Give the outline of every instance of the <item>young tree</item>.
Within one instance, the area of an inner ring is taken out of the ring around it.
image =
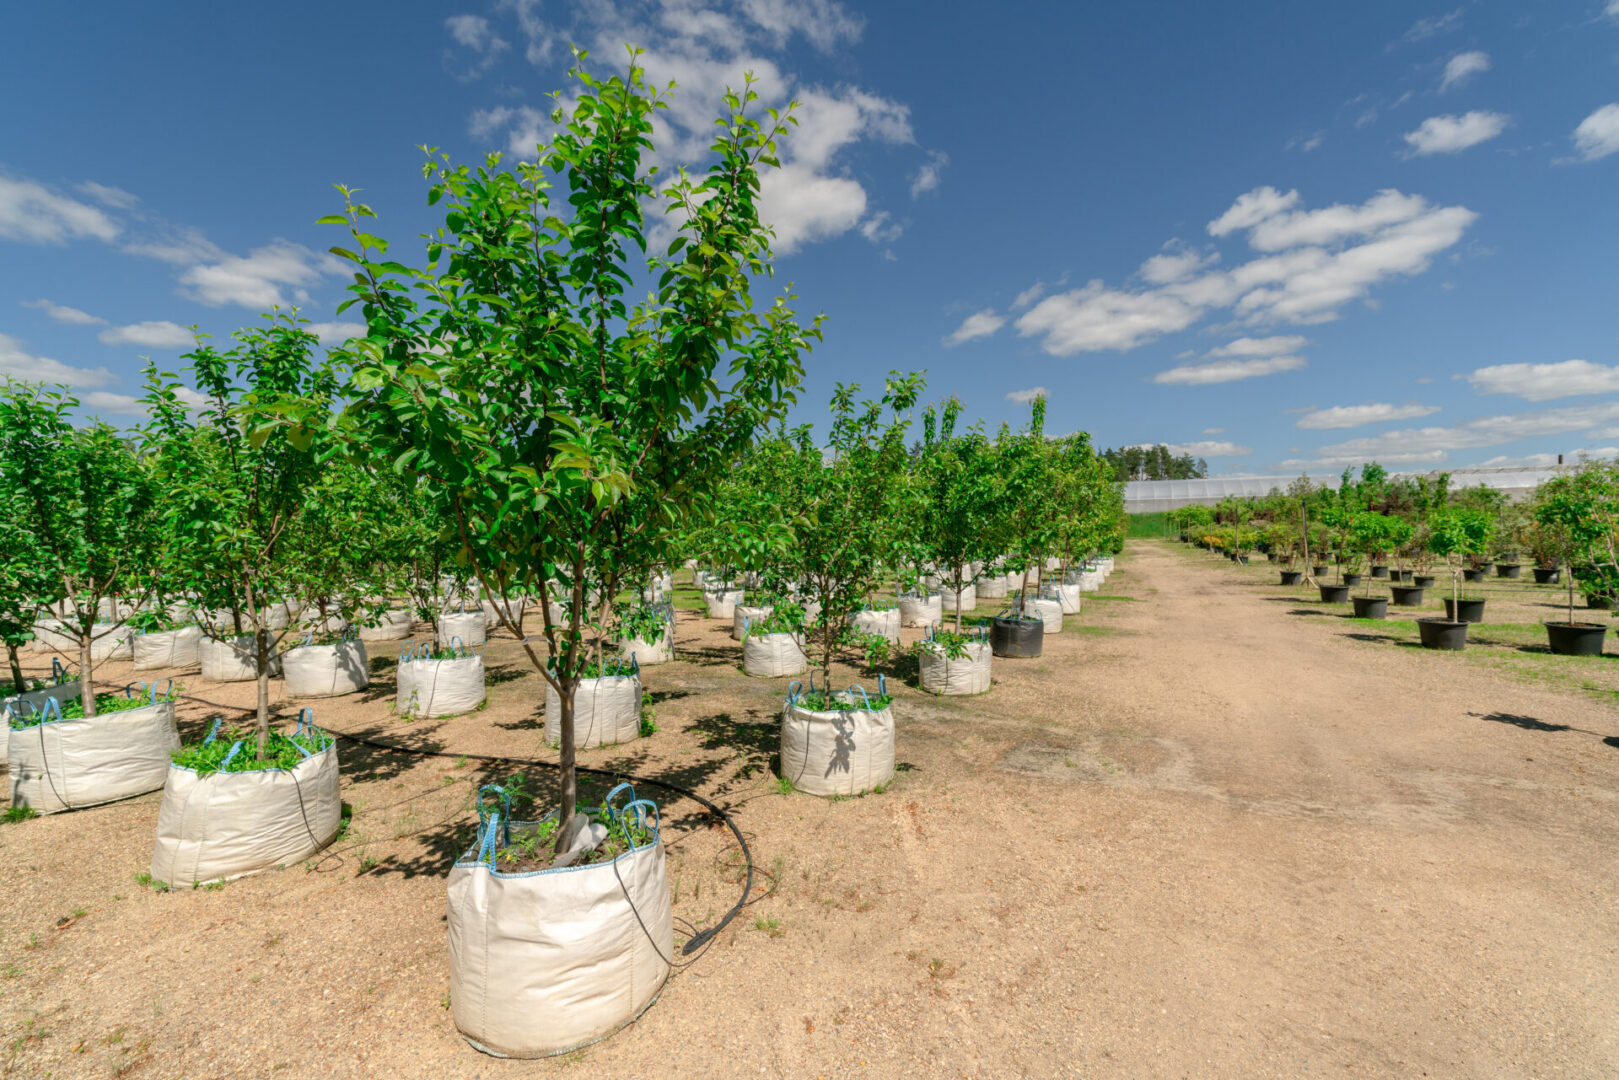
[[[8,482],[7,474],[0,472],[0,641],[6,648],[8,669],[16,694],[28,690],[20,663],[19,650],[34,638],[34,626],[40,610],[56,603],[61,597],[59,582],[50,571],[50,559],[35,530],[30,527],[23,489]]]
[[[683,174],[658,190],[645,162],[663,95],[647,87],[633,51],[627,74],[601,80],[575,63],[581,93],[570,111],[559,109],[555,139],[509,169],[493,154],[479,167],[453,166],[430,150],[428,203],[444,205],[444,223],[428,239],[426,269],[415,270],[387,258],[388,243],[365,230],[374,213],[345,190],[346,212],[322,220],[350,227],[354,247],[332,249],[355,266],[352,304],[362,305],[368,333],[340,353],[351,399],[341,422],[356,445],[393,469],[422,479],[455,531],[467,562],[489,594],[537,594],[544,617],[544,647],[525,637],[528,659],[560,697],[561,775],[559,846],[572,842],[576,795],[573,697],[586,666],[587,590],[593,570],[654,565],[755,435],[782,417],[802,376],[801,358],[819,326],[800,327],[785,295],[763,312],[753,308],[752,281],[771,272],[770,232],[758,215],[760,171],[772,167],[792,116],[771,111],[764,124],[748,111],[757,96],[749,85],[725,96],[710,168],[699,180]],[[661,202],[677,230],[665,253],[643,258],[654,291],[632,306],[626,294],[647,243],[646,207]],[[565,620],[552,621],[549,601],[555,587],[565,599]],[[509,611],[499,619],[516,633]]]
[[[1458,610],[1461,597],[1462,568],[1467,557],[1483,553],[1488,548],[1493,522],[1487,514],[1477,510],[1457,507],[1436,510],[1428,519],[1428,542],[1433,553],[1446,559],[1452,575],[1453,613]]]
[[[972,571],[973,564],[993,560],[1004,552],[1011,524],[1000,460],[994,445],[977,426],[957,435],[955,428],[961,412],[960,401],[952,396],[940,407],[930,406],[922,412],[923,441],[911,465],[916,514],[906,529],[918,542],[918,552],[936,564],[949,579],[955,595],[954,631],[961,631],[961,592],[979,576]]]
[[[39,571],[50,576],[50,597],[64,600],[63,629],[77,640],[83,714],[95,716],[93,643],[113,632],[117,617],[103,619],[104,601],[115,608],[138,586],[154,553],[154,490],[149,471],[120,433],[101,422],[75,429],[69,415],[80,403],[65,390],[8,381],[0,385],[0,485],[7,491],[6,505],[34,535],[33,558],[43,558]],[[147,598],[137,596],[136,607]]]

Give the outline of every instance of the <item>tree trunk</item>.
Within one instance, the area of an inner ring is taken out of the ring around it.
[[[14,684],[15,692],[19,694],[26,692],[27,688],[24,676],[21,670],[18,649],[15,644],[7,643],[7,649],[8,659],[11,673]]]
[[[255,632],[256,685],[257,691],[257,758],[261,761],[265,760],[269,730],[269,687],[270,643],[268,631],[261,626]]]
[[[961,631],[961,593],[963,585],[961,569],[958,565],[955,571],[954,578],[954,630],[958,635]]]
[[[92,644],[92,629],[81,622],[79,647],[81,682],[81,704],[85,718],[96,716],[95,701],[95,694],[92,676],[93,668],[91,656]]]
[[[560,751],[560,804],[555,852],[559,855],[563,853],[568,838],[572,832],[572,825],[576,810],[577,786],[574,707],[578,678],[560,679],[561,687],[559,691],[561,744]]]

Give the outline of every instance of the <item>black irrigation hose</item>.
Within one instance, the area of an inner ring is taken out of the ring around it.
[[[727,812],[709,799],[688,788],[653,777],[642,777],[607,769],[575,766],[578,772],[660,787],[691,799],[722,819],[733,834],[743,854],[748,869],[742,895],[717,924],[711,928],[694,933],[680,951],[687,956],[717,936],[746,906],[753,887],[755,868],[751,853],[742,832]],[[351,734],[327,726],[323,729],[345,740],[384,751],[442,758],[457,758],[516,765],[561,768],[559,763],[540,759],[412,748]]]

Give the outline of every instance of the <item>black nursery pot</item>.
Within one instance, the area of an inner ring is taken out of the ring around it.
[[[1370,572],[1373,579],[1385,579],[1389,578],[1390,574],[1389,568],[1385,565],[1371,565]]]
[[[1423,587],[1432,587],[1435,583],[1436,578],[1432,575],[1416,575],[1410,579],[1415,585]]]
[[[1417,620],[1421,645],[1426,648],[1438,650],[1460,651],[1465,648],[1468,622],[1430,617]]]
[[[1486,600],[1481,598],[1463,598],[1459,602],[1447,596],[1444,601],[1447,620],[1480,623],[1484,621],[1484,615]]]
[[[997,618],[992,621],[990,635],[992,654],[997,657],[1012,658],[1032,658],[1041,656],[1043,646],[1044,621],[1040,619]]]
[[[1247,565],[1249,561],[1249,556],[1245,555],[1240,555],[1235,557],[1235,560],[1241,565]]]
[[[1411,582],[1412,571],[1400,569],[1391,569],[1389,572],[1389,580],[1397,582]]]
[[[1385,619],[1389,600],[1383,597],[1373,597],[1361,596],[1353,598],[1353,612],[1355,618],[1378,619]]]
[[[1284,586],[1295,586],[1299,584],[1302,578],[1302,571],[1284,570],[1280,572],[1280,584]]]
[[[1318,586],[1322,602],[1329,603],[1343,603],[1350,600],[1349,587],[1344,585],[1332,585],[1322,584]]]
[[[1495,567],[1498,577],[1505,579],[1518,579],[1521,575],[1521,568],[1520,564],[1514,563],[1496,563]]]
[[[1392,601],[1396,606],[1409,607],[1421,606],[1423,601],[1424,587],[1415,585],[1391,587]]]
[[[1328,573],[1328,567],[1324,565],[1316,565],[1312,567],[1313,576],[1322,577]]]
[[[1347,586],[1354,586],[1360,584],[1362,580],[1362,575],[1357,572],[1345,572],[1341,574],[1343,584]]]
[[[1274,563],[1278,560],[1278,556],[1276,552],[1267,552],[1267,561]]]
[[[1485,571],[1482,569],[1464,569],[1462,573],[1465,581],[1472,582],[1479,582],[1485,579]]]
[[[1547,622],[1545,626],[1548,632],[1550,649],[1555,654],[1577,656],[1596,656],[1602,654],[1606,628],[1605,624],[1591,623]]]
[[[1560,580],[1560,568],[1550,568],[1536,567],[1533,571],[1535,583],[1540,585],[1557,584]]]

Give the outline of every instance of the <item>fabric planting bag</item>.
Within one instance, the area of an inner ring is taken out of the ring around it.
[[[742,641],[746,632],[746,628],[749,623],[760,623],[770,616],[773,611],[773,606],[751,606],[738,603],[733,610],[731,635],[734,640]]]
[[[639,667],[631,660],[626,673],[581,679],[575,691],[574,714],[574,743],[576,750],[623,743],[639,738],[642,695]],[[545,714],[545,737],[547,744],[555,747],[561,744],[561,699],[555,688],[547,683]],[[627,670],[620,660],[619,673]]]
[[[668,620],[662,636],[655,641],[648,641],[638,636],[626,636],[621,638],[618,645],[618,653],[624,660],[632,661],[637,668],[651,664],[670,663],[674,658],[673,644],[675,627],[674,609],[666,604]]]
[[[302,711],[294,735],[308,734],[324,745],[314,753],[298,747],[306,756],[291,768],[266,768],[247,771],[221,771],[205,774],[177,764],[169,764],[150,869],[151,878],[177,886],[233,879],[301,861],[326,847],[336,837],[341,821],[340,775],[335,738],[315,727],[308,708]],[[234,743],[226,760],[254,752],[250,738]],[[216,738],[218,721],[206,741]]]
[[[859,795],[885,785],[895,774],[895,728],[890,708],[872,709],[865,690],[857,685],[835,696],[844,707],[833,709],[811,709],[804,705],[798,682],[790,685],[782,716],[780,753],[781,775],[799,791],[822,797]],[[884,693],[880,678],[879,697]]]
[[[414,620],[410,610],[391,608],[382,613],[376,626],[363,626],[359,628],[359,636],[362,641],[390,641],[399,640],[409,637],[414,625]]]
[[[779,633],[749,633],[743,638],[744,674],[756,677],[780,677],[804,673],[808,666],[802,635],[783,632]]]
[[[1059,604],[1063,615],[1079,614],[1081,607],[1082,585],[1077,584],[1063,584],[1052,586],[1051,590],[1055,595],[1048,599],[1055,599]]]
[[[908,627],[927,627],[939,622],[942,616],[942,603],[940,594],[932,594],[926,597],[901,596],[897,602],[902,625]]]
[[[47,699],[35,716],[31,707],[7,704],[3,711],[8,730],[8,763],[12,807],[28,807],[41,814],[92,806],[154,791],[164,786],[171,755],[180,745],[175,722],[172,680],[162,697],[156,684],[137,683],[125,688],[130,699],[146,698],[144,705],[89,717],[63,718],[59,699]]]
[[[481,610],[468,612],[463,610],[458,612],[448,611],[442,612],[437,621],[437,636],[440,643],[458,639],[468,647],[480,645],[486,641],[487,626],[484,614]]]
[[[744,601],[744,591],[740,589],[704,589],[704,595],[709,617],[715,619],[734,620],[736,607]]]
[[[976,586],[972,583],[964,583],[960,593],[960,610],[964,612],[975,610],[977,598]],[[942,612],[953,612],[956,608],[956,591],[948,586],[942,586],[940,593],[941,608]]]
[[[601,813],[609,830],[622,829],[628,849],[610,861],[507,874],[496,867],[496,848],[541,823],[510,821],[510,801],[499,787],[480,790],[478,841],[450,870],[447,886],[447,924],[450,961],[450,1004],[454,1025],[474,1048],[498,1057],[529,1058],[563,1054],[605,1038],[640,1016],[657,998],[669,974],[674,951],[672,907],[655,803],[637,798],[627,783],[610,791]],[[631,816],[643,828],[650,822],[650,840],[636,846],[626,825]],[[500,796],[499,806],[487,806],[484,795],[491,790]],[[628,791],[622,808],[613,804]]]
[[[16,705],[20,713],[23,709],[40,710],[45,709],[45,701],[53,698],[63,701],[73,700],[81,695],[81,680],[68,678],[70,670],[63,665],[60,657],[52,656],[52,673],[44,686],[17,694],[11,694],[0,698],[0,710],[9,705]]]
[[[919,686],[923,691],[946,696],[974,695],[986,692],[991,688],[992,647],[987,640],[971,641],[964,646],[965,655],[954,658],[947,656],[943,646],[928,639],[918,654],[919,670]]]
[[[330,644],[311,644],[308,640],[282,653],[282,667],[286,693],[292,698],[340,696],[366,688],[369,684],[369,662],[364,643],[353,637],[346,637]]]
[[[118,623],[94,623],[92,627],[91,661],[131,659],[133,653],[131,641],[135,635],[133,629]],[[74,645],[75,655],[77,651],[77,641]]]
[[[132,644],[133,666],[136,671],[186,667],[198,662],[198,648],[202,639],[201,627],[187,626],[171,630],[135,635]]]
[[[1044,621],[1046,634],[1061,633],[1063,614],[1061,603],[1057,600],[1041,598],[1039,599],[1028,599],[1023,602],[1023,610],[1026,615],[1040,618]]]
[[[991,574],[980,578],[976,584],[976,594],[979,599],[1001,599],[1006,597],[1009,591],[1006,574]]]
[[[244,635],[228,641],[204,637],[198,644],[197,651],[202,678],[210,681],[223,682],[252,681],[256,679],[255,640],[253,635]],[[273,678],[281,671],[280,654],[271,654],[268,674]]]
[[[900,640],[901,618],[899,609],[895,607],[883,609],[865,609],[849,614],[849,620],[854,627],[864,633],[883,637],[897,644]]]
[[[431,642],[402,650],[397,669],[396,708],[400,716],[433,718],[460,715],[476,710],[486,699],[485,667],[480,645],[466,650],[457,642],[452,642],[446,654],[434,657]]]

